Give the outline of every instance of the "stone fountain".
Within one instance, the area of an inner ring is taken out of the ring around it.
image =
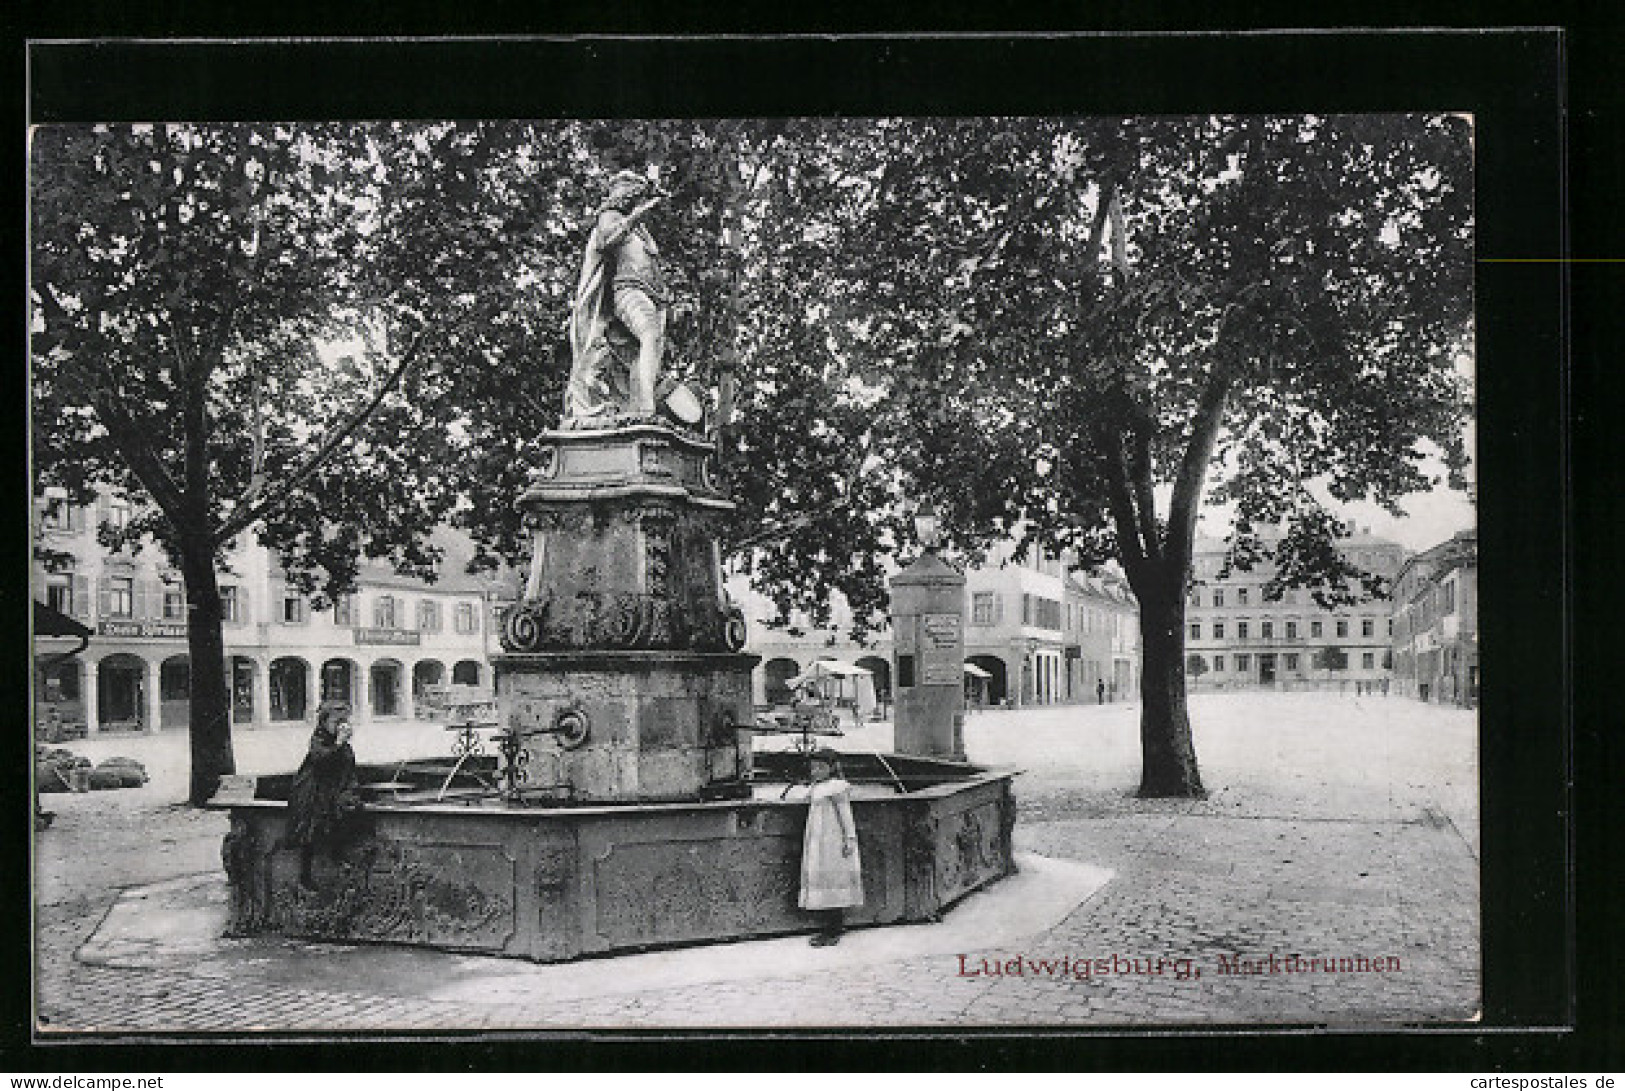
[[[784,791],[803,771],[795,754],[752,754],[752,655],[745,654],[746,623],[725,592],[717,532],[732,505],[720,487],[715,444],[682,388],[657,384],[664,287],[643,217],[660,197],[645,199],[637,177],[622,174],[590,238],[572,323],[573,366],[562,427],[540,437],[540,468],[518,502],[534,539],[523,599],[505,619],[495,670],[500,759],[464,742],[461,755],[359,769],[369,799],[347,838],[315,856],[309,885],[300,883],[298,854],[281,846],[290,776],[262,777],[215,802],[232,813],[223,856],[231,889],[231,932],[393,943],[557,961],[601,953],[810,930],[816,922],[797,906],[804,805]],[[958,898],[1013,871],[1011,835],[1016,814],[1009,776],[949,759],[851,754],[843,759],[859,833],[866,904],[847,916],[853,925],[932,920]]]

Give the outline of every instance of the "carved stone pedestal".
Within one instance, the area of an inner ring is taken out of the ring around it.
[[[509,654],[493,658],[504,723],[529,737],[528,785],[540,796],[580,802],[681,802],[745,792],[744,779],[750,770],[752,706],[751,672],[759,657],[725,653],[598,651]]]
[[[499,711],[505,725],[530,737],[529,783],[539,791],[579,802],[686,801],[727,793],[718,786],[742,786],[750,761],[751,673],[758,657],[739,654],[745,640],[744,621],[726,598],[717,539],[717,521],[733,509],[713,480],[714,452],[708,441],[651,421],[610,429],[548,432],[541,471],[518,502],[533,532],[533,555],[523,600],[506,620],[501,641],[510,654],[494,657]]]

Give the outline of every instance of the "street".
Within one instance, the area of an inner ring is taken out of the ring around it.
[[[1225,693],[1193,697],[1190,708],[1207,800],[1135,800],[1139,766],[1138,705],[1084,705],[971,714],[964,735],[971,761],[1018,768],[1016,845],[1023,873],[961,902],[942,923],[853,933],[838,947],[815,952],[799,936],[552,965],[390,948],[311,944],[283,939],[220,940],[196,923],[216,919],[225,896],[219,854],[226,816],[187,808],[185,733],[86,740],[67,747],[96,761],[117,754],[144,761],[153,780],[142,789],[42,796],[56,823],[36,837],[37,1012],[44,1032],[858,1026],[989,1027],[1290,1023],[1340,1026],[1472,1020],[1480,1005],[1476,714],[1402,699],[1324,694]],[[358,731],[354,748],[364,763],[446,751],[450,740],[441,724],[374,725]],[[237,731],[238,771],[266,774],[295,768],[306,745],[302,727]],[[837,742],[847,749],[889,749],[890,725],[864,725]]]

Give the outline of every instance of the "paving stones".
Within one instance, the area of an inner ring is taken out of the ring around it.
[[[1017,849],[1113,870],[1112,882],[1043,933],[985,950],[871,959],[818,971],[803,960],[712,983],[555,995],[546,988],[546,970],[451,955],[458,974],[499,976],[501,989],[460,989],[454,1002],[434,998],[433,979],[414,990],[397,974],[311,975],[299,970],[329,957],[319,945],[216,940],[224,956],[140,969],[97,965],[76,956],[124,888],[217,871],[223,817],[169,805],[151,787],[63,798],[58,825],[38,836],[36,996],[44,1033],[244,1030],[317,1031],[830,1026],[947,1027],[1176,1025],[1266,1022],[1338,1026],[1470,1020],[1479,1008],[1479,913],[1473,725],[1470,715],[1401,701],[1293,695],[1226,695],[1192,701],[1209,800],[1134,801],[1135,712],[1124,705],[973,715],[965,735],[973,759],[1022,765]],[[1270,957],[1400,959],[1396,972],[1229,974],[1223,966]],[[967,976],[965,965],[1036,962],[1022,974]],[[1164,959],[1163,972],[1115,972],[1111,957],[1122,963]],[[382,966],[397,954],[376,948],[345,957]],[[155,914],[183,883],[149,894]],[[616,960],[601,960],[602,973],[614,976]]]

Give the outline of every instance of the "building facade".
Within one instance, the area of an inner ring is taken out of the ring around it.
[[[1400,693],[1424,701],[1453,704],[1467,708],[1477,707],[1479,688],[1478,625],[1476,566],[1476,531],[1466,531],[1406,561],[1395,582],[1392,648],[1394,683]]]
[[[1392,677],[1390,601],[1380,600],[1328,611],[1319,606],[1305,589],[1287,589],[1281,601],[1265,601],[1264,586],[1274,573],[1267,561],[1246,572],[1223,573],[1226,546],[1220,539],[1198,539],[1193,556],[1192,584],[1187,600],[1186,678],[1191,691],[1264,688],[1277,690],[1348,689],[1371,683],[1379,685]],[[1341,542],[1340,551],[1351,564],[1394,580],[1409,555],[1402,546],[1361,532]]]
[[[972,707],[1026,707],[1097,700],[1097,682],[1105,681],[1108,699],[1126,700],[1137,694],[1139,675],[1138,607],[1121,578],[1111,574],[1089,577],[1070,572],[1063,561],[1031,551],[1021,563],[1013,561],[1011,547],[993,550],[984,564],[966,571],[963,635],[965,662],[976,669],[967,673],[967,703]],[[828,629],[795,624],[771,629],[764,622],[777,613],[770,602],[749,588],[747,579],[735,575],[728,582],[729,593],[742,608],[750,625],[749,651],[764,658],[756,672],[755,701],[760,705],[786,704],[790,695],[785,682],[824,657],[854,663],[871,671],[876,699],[884,706],[890,700],[895,654],[890,631],[883,628],[862,646],[849,640],[850,612],[837,600]]]
[[[234,726],[312,723],[321,701],[347,701],[358,723],[405,721],[429,711],[442,687],[457,684],[490,691],[489,653],[497,646],[493,618],[505,584],[464,574],[467,543],[449,531],[436,537],[447,553],[442,577],[434,584],[399,577],[385,564],[363,563],[356,592],[320,611],[291,587],[271,552],[255,544],[235,550],[218,576],[225,616],[222,628]],[[34,566],[34,596],[89,626],[94,634],[85,650],[64,660],[42,653],[35,678],[37,706],[65,724],[83,724],[88,733],[186,728],[190,714],[190,667],[186,634],[186,603],[182,580],[156,545],[111,554],[97,543],[96,528],[102,521],[117,525],[132,516],[129,501],[106,495],[88,507],[42,502],[38,540],[48,551],[70,558],[62,565]]]

